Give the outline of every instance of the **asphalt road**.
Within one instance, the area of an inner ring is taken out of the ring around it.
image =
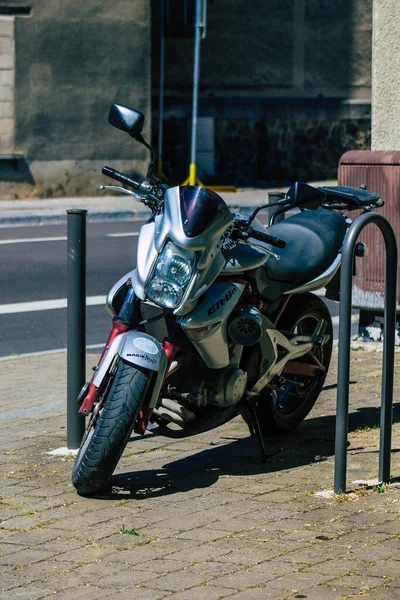
[[[66,238],[66,225],[47,225],[45,226],[0,228],[0,254],[1,258],[0,279],[0,356],[44,351],[65,348],[67,343],[67,308],[56,308],[66,304],[67,291]],[[87,307],[87,345],[101,345],[106,341],[112,320],[105,308],[103,300],[114,283],[126,273],[135,267],[137,235],[141,222],[124,222],[92,223],[87,225],[87,297],[93,297],[97,305]],[[338,304],[327,302],[333,316],[338,315]],[[337,338],[337,326],[333,336]]]

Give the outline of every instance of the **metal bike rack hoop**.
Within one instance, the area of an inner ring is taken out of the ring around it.
[[[390,479],[390,461],[392,429],[395,329],[396,319],[397,248],[396,238],[392,227],[387,219],[380,214],[371,212],[362,214],[353,222],[348,231],[343,244],[340,283],[339,334],[338,372],[335,447],[335,461],[334,492],[338,494],[346,492],[347,445],[348,431],[349,387],[350,363],[350,334],[353,264],[356,241],[361,231],[369,224],[376,224],[383,235],[386,251],[386,266],[383,355],[381,403],[379,466],[379,481],[387,483]]]

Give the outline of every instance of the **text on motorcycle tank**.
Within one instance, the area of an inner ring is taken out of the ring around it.
[[[223,241],[222,247],[222,251],[225,251],[230,250],[236,247],[238,242],[228,237]]]
[[[236,294],[238,290],[236,287],[229,290],[228,291],[223,298],[220,299],[213,305],[208,309],[208,315],[209,315],[213,314],[216,310],[222,306],[232,298],[234,294]]]

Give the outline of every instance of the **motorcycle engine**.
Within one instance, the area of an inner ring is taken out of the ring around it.
[[[241,369],[237,367],[231,366],[221,369],[212,371],[204,369],[196,361],[192,361],[190,370],[186,369],[179,370],[176,374],[167,380],[168,384],[166,390],[169,397],[178,400],[184,404],[194,404],[198,407],[204,407],[209,404],[224,407],[236,404],[242,397],[245,392],[247,380],[247,374]]]

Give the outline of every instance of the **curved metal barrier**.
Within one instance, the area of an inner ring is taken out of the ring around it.
[[[379,481],[387,483],[390,479],[390,470],[393,402],[394,354],[396,318],[397,251],[396,238],[392,227],[385,217],[376,213],[364,213],[355,220],[350,227],[346,236],[342,250],[342,259],[340,281],[338,380],[337,391],[335,449],[335,462],[334,491],[337,495],[346,491],[347,446],[348,428],[349,386],[350,364],[350,333],[352,284],[354,255],[357,239],[361,231],[369,224],[376,224],[384,236],[386,255],[385,305],[381,405],[379,465]]]

